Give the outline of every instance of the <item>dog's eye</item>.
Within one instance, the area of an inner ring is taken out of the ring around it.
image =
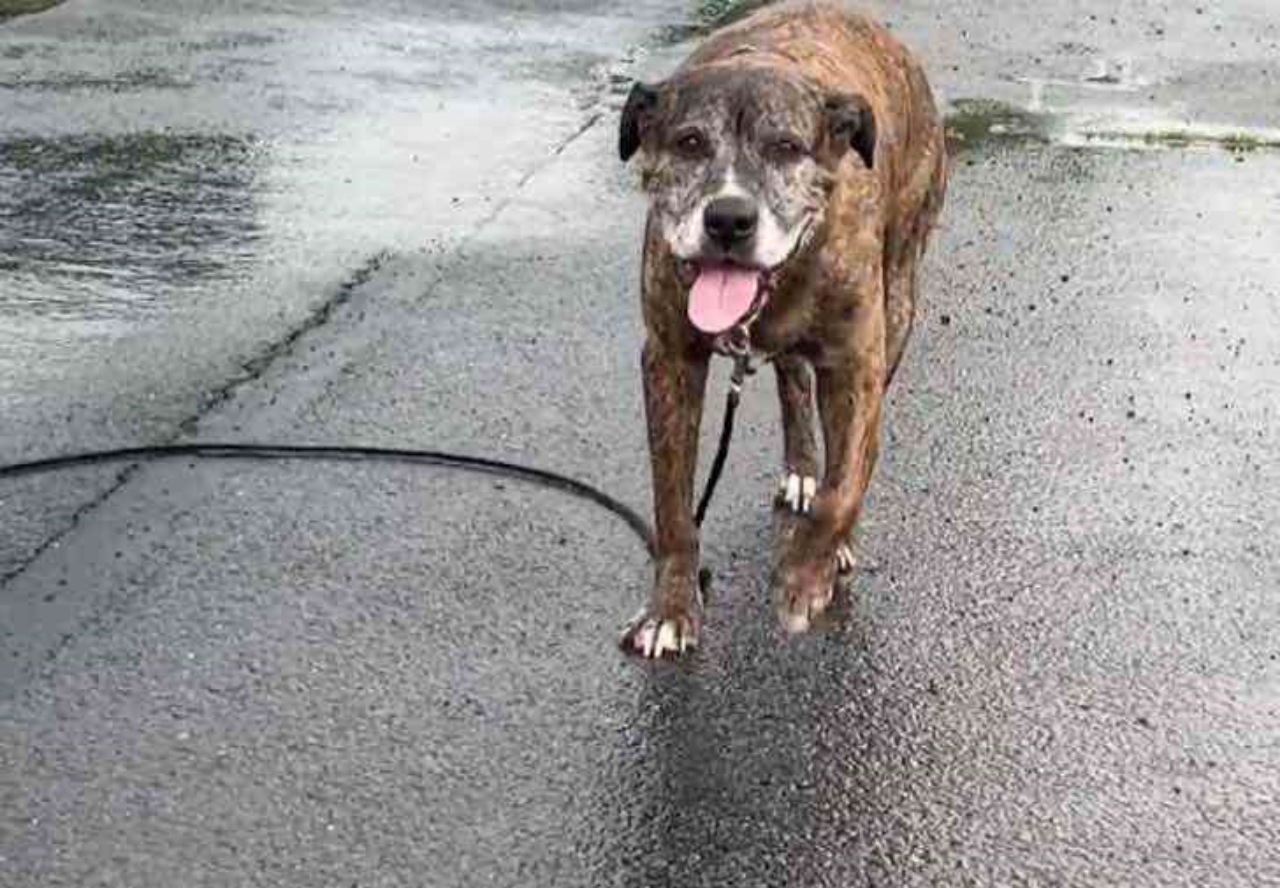
[[[697,157],[706,154],[706,141],[700,133],[690,132],[678,137],[674,144],[677,152],[687,157]]]

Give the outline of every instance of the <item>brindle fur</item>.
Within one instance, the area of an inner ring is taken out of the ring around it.
[[[634,94],[623,125],[623,153],[638,149],[651,204],[644,246],[642,299],[646,338],[642,363],[651,455],[657,555],[655,581],[647,612],[623,639],[629,648],[644,625],[676,633],[675,653],[697,642],[703,615],[696,582],[700,549],[691,511],[699,430],[711,343],[687,321],[688,277],[670,243],[672,220],[721,178],[728,162],[748,171],[747,187],[786,224],[804,207],[816,214],[813,231],[775,275],[773,294],[751,330],[754,348],[775,356],[788,471],[815,476],[818,458],[812,418],[815,396],[825,444],[824,472],[810,516],[782,516],[774,578],[779,615],[790,628],[803,629],[830,601],[835,581],[837,548],[854,529],[877,457],[883,397],[902,356],[911,329],[917,298],[919,264],[942,204],[947,180],[943,130],[924,74],[905,48],[878,23],[825,3],[802,3],[769,8],[712,36],[663,85]],[[804,139],[807,156],[779,171],[767,163],[769,133],[784,130]],[[672,150],[672,139],[689,122],[711,134],[698,164]],[[841,142],[838,114],[850,110],[865,112],[862,147]]]

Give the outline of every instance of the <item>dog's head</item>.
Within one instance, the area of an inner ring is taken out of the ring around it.
[[[701,328],[713,333],[734,325],[758,303],[757,292],[793,257],[800,253],[823,220],[838,165],[853,151],[869,169],[875,162],[875,122],[868,104],[859,96],[826,94],[806,81],[773,67],[712,66],[684,72],[657,86],[635,84],[623,110],[619,146],[624,162],[640,151],[643,184],[660,231],[691,287],[690,318]]]

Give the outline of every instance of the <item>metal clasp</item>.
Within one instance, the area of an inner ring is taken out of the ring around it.
[[[750,357],[751,351],[751,341],[750,332],[746,324],[740,324],[723,334],[722,345],[727,356],[738,358]]]

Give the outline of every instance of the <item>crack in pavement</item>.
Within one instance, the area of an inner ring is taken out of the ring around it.
[[[200,421],[211,412],[231,400],[240,389],[256,381],[280,358],[288,354],[303,336],[327,323],[334,313],[351,299],[357,289],[366,283],[389,257],[390,253],[382,252],[373,256],[357,269],[355,273],[337,287],[333,295],[318,306],[297,326],[242,364],[243,373],[232,377],[219,387],[208,392],[194,411],[176,424],[173,433],[151,443],[158,445],[171,444],[194,432]],[[55,547],[78,526],[81,520],[108,500],[129,481],[140,467],[137,462],[117,470],[114,478],[101,493],[79,506],[62,527],[55,531],[14,567],[0,575],[0,593],[11,582],[23,573],[46,552]]]
[[[240,391],[258,381],[281,360],[289,356],[306,336],[326,326],[357,294],[395,254],[385,250],[372,255],[297,325],[242,364],[243,372],[230,378],[204,396],[195,410],[177,423],[172,434],[148,443],[162,445],[177,443],[197,432],[201,422],[214,411],[232,401]],[[79,506],[66,521],[13,567],[0,574],[0,594],[12,582],[23,574],[47,552],[56,547],[89,516],[132,480],[142,464],[136,463],[117,470],[116,475],[99,494]],[[604,111],[596,110],[589,113],[585,121],[555,146],[542,162],[533,165],[504,198],[497,202],[492,211],[475,223],[457,242],[452,252],[459,254],[510,207],[521,192],[532,180],[555,164],[564,151],[594,127],[603,117]],[[447,274],[446,264],[425,286],[422,296],[429,297],[440,286]]]

